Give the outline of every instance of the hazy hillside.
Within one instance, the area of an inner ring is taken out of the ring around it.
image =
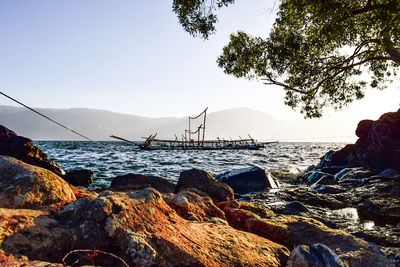
[[[322,120],[293,120],[279,121],[265,113],[245,108],[236,108],[215,112],[209,112],[207,117],[206,132],[207,138],[236,138],[240,137],[245,138],[249,134],[257,139],[266,141],[270,140],[291,141],[342,141],[339,137],[344,137],[347,141],[353,135],[357,121],[350,121],[346,124],[338,118],[332,120],[328,119]],[[121,114],[103,110],[85,109],[37,109],[41,112],[58,121],[71,127],[81,133],[97,140],[112,140],[108,137],[112,134],[124,137],[131,140],[139,140],[143,136],[147,136],[153,133],[158,133],[158,137],[167,138],[174,138],[175,133],[179,138],[188,126],[188,118],[150,118],[134,115]],[[37,140],[81,140],[81,138],[23,108],[6,106],[0,106],[0,123],[22,135]],[[192,123],[192,129],[203,123],[200,119]]]

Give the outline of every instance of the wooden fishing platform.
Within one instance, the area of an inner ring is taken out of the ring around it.
[[[146,140],[142,143],[138,142],[134,142],[115,135],[109,137],[138,146],[142,150],[229,150],[258,150],[264,148],[267,144],[278,143],[276,142],[258,142],[249,135],[249,138],[244,139],[228,140],[217,138],[217,140],[205,140],[205,131],[207,108],[197,116],[193,117],[189,117],[189,129],[185,131],[180,140],[175,134],[175,140],[161,139],[156,139],[157,133],[153,134],[148,137],[141,137]],[[203,116],[203,124],[197,127],[197,131],[191,131],[191,122],[201,116]],[[193,140],[192,136],[198,137]]]

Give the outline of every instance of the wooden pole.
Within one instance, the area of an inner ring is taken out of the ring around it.
[[[206,117],[208,106],[204,111],[204,119],[203,126],[202,141],[202,147],[204,147],[205,132],[206,128]]]
[[[191,119],[189,116],[188,120],[189,118],[189,141],[191,141],[191,121],[190,123]]]

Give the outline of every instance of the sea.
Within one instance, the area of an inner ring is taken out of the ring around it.
[[[310,166],[318,163],[321,157],[330,150],[337,150],[344,146],[344,143],[280,143],[270,144],[260,150],[207,150],[203,151],[183,150],[172,150],[144,151],[133,145],[122,142],[101,142],[102,146],[92,142],[74,141],[36,141],[35,144],[39,147],[53,160],[66,170],[79,169],[91,169],[95,174],[94,187],[104,188],[110,185],[113,177],[130,173],[159,176],[175,182],[178,180],[180,172],[192,168],[199,168],[217,174],[236,169],[253,166],[258,166],[279,174],[296,176]]]

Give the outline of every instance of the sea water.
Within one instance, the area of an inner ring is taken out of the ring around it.
[[[102,142],[103,147],[91,142],[63,141],[36,141],[35,144],[41,148],[50,158],[60,164],[62,168],[67,170],[83,168],[92,170],[95,174],[94,186],[104,187],[109,185],[113,177],[130,173],[134,173],[159,176],[176,182],[181,171],[193,168],[203,169],[216,174],[235,169],[252,166],[259,166],[266,169],[295,174],[318,162],[320,158],[329,150],[337,150],[345,145],[341,143],[282,143],[270,144],[260,150],[213,150],[197,151],[189,150],[185,151],[181,150],[144,151],[133,145],[121,142]]]

